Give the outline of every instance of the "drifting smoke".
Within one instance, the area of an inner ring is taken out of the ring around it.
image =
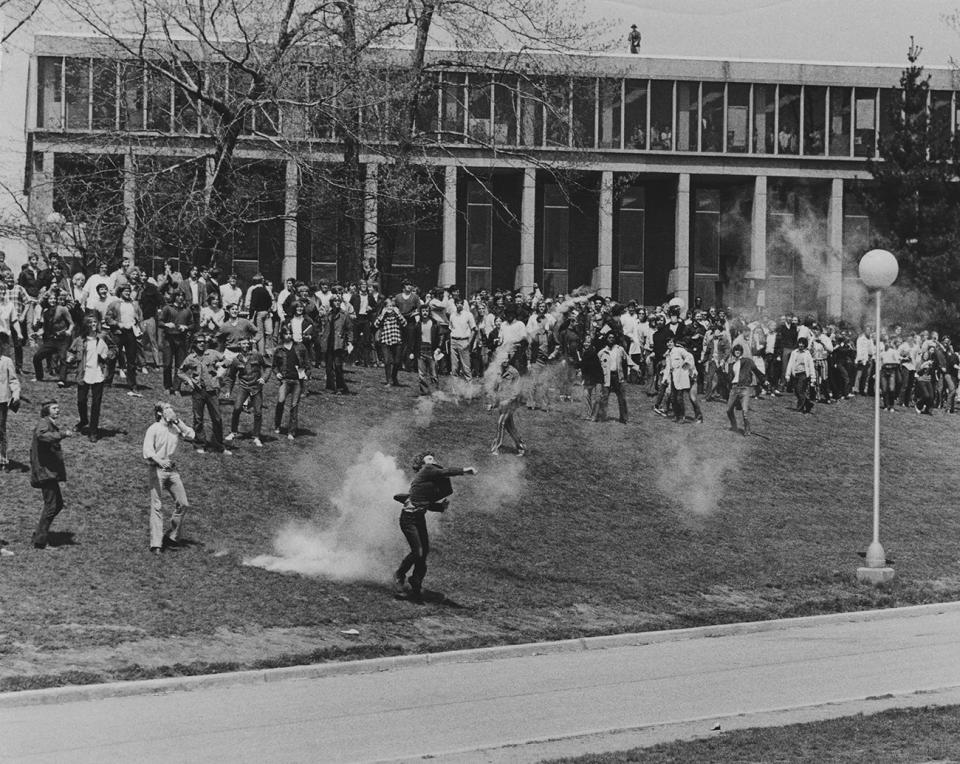
[[[328,578],[340,581],[382,581],[387,579],[397,560],[403,542],[397,531],[396,519],[398,506],[392,496],[406,490],[407,480],[394,458],[377,451],[365,451],[346,472],[340,489],[330,500],[337,514],[326,528],[318,528],[314,523],[301,521],[288,524],[274,538],[274,554],[245,559],[243,564],[273,571]]]
[[[741,463],[745,447],[741,440],[734,445],[720,452],[696,453],[685,442],[666,443],[662,458],[663,468],[658,471],[657,487],[664,496],[669,496],[687,512],[698,517],[707,516],[715,510],[726,486],[729,482],[729,475],[737,470]]]

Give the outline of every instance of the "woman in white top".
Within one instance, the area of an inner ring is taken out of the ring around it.
[[[224,322],[226,317],[225,311],[221,305],[221,300],[219,295],[212,293],[207,300],[207,305],[203,306],[200,312],[199,323],[200,331],[209,333],[214,335],[217,333]]]

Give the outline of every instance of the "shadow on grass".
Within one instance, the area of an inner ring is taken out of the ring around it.
[[[58,547],[79,545],[74,533],[67,531],[56,531],[54,532],[49,532],[47,538],[47,545],[54,548]]]
[[[6,466],[5,471],[8,472],[14,472],[25,473],[30,471],[30,466],[27,464],[13,460],[10,460]]]

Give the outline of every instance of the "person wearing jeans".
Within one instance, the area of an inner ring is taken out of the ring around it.
[[[796,410],[806,414],[812,412],[815,403],[809,398],[810,382],[815,373],[813,360],[808,348],[808,342],[806,338],[800,338],[797,342],[797,348],[790,354],[790,358],[785,370],[785,380],[789,384],[792,380],[797,401]]]
[[[274,433],[279,436],[285,408],[288,413],[288,423],[287,436],[288,440],[294,440],[298,426],[298,417],[299,403],[306,386],[308,362],[306,347],[301,343],[295,343],[290,326],[283,326],[280,335],[280,344],[274,352],[273,363],[277,378],[279,382],[278,399],[275,410],[274,423]]]
[[[244,406],[248,402],[253,415],[253,433],[255,446],[262,447],[261,435],[263,400],[263,388],[268,372],[268,366],[262,354],[253,348],[251,339],[241,339],[240,344],[240,351],[231,362],[237,380],[234,396],[234,406],[231,418],[231,430],[225,441],[230,444],[237,437],[240,417]]]
[[[8,464],[7,451],[7,435],[6,431],[8,411],[11,405],[15,411],[19,405],[21,386],[16,371],[14,362],[7,355],[0,355],[0,470],[5,470]],[[0,340],[4,339],[0,335]]]
[[[179,377],[191,394],[193,406],[193,427],[195,435],[196,452],[203,453],[207,450],[231,455],[230,451],[225,448],[223,438],[223,423],[219,405],[220,381],[224,368],[224,356],[219,352],[208,348],[207,338],[199,334],[194,340],[193,350],[184,361],[179,370]],[[210,439],[205,438],[204,423],[205,412],[209,412],[212,434]]]
[[[70,345],[74,324],[69,311],[65,306],[59,305],[56,293],[52,290],[47,293],[46,302],[36,326],[42,328],[43,334],[42,344],[33,357],[33,363],[36,380],[41,382],[44,378],[43,367],[44,360],[55,356],[60,361],[59,384],[62,387],[66,385],[67,370],[66,355]]]
[[[55,400],[48,400],[41,404],[40,419],[34,430],[31,447],[31,485],[41,490],[43,499],[43,509],[32,538],[34,548],[42,549],[47,546],[50,527],[55,517],[62,511],[64,504],[59,483],[67,480],[61,445],[61,441],[70,435],[69,430],[61,430],[58,425],[60,406]]]
[[[762,384],[766,383],[765,375],[757,368],[753,359],[743,357],[743,349],[741,345],[736,345],[731,350],[731,359],[728,366],[728,371],[731,381],[731,389],[728,399],[726,412],[730,423],[730,430],[738,431],[735,410],[741,408],[743,420],[743,436],[750,435],[750,429],[748,417],[749,411],[749,401],[753,394],[754,378]]]
[[[123,356],[126,381],[129,388],[128,395],[135,397],[140,397],[137,391],[137,371],[140,348],[139,339],[143,332],[143,316],[139,304],[132,299],[132,289],[129,283],[119,289],[119,300],[112,302],[106,312],[106,324],[113,332]]]
[[[166,543],[175,546],[178,542],[183,529],[183,520],[189,504],[181,478],[172,459],[180,438],[191,440],[195,432],[181,420],[169,403],[158,400],[154,408],[155,420],[145,433],[142,452],[149,468],[150,502],[150,551],[154,554],[161,554]],[[164,518],[162,512],[162,491],[167,491],[175,501],[175,510],[172,515],[169,531],[164,535]]]
[[[384,359],[385,386],[399,386],[397,376],[403,362],[403,331],[406,324],[406,320],[392,298],[387,297],[384,301],[383,307],[373,324],[381,346]]]

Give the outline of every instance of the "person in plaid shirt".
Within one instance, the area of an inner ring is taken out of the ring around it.
[[[23,373],[23,354],[24,334],[23,329],[31,299],[25,288],[17,284],[12,271],[5,271],[0,282],[0,304],[7,303],[12,304],[13,308],[11,320],[16,323],[16,329],[11,335],[14,353],[15,366],[18,373]]]
[[[383,307],[374,324],[381,345],[384,359],[385,379],[384,386],[400,386],[397,377],[403,362],[403,328],[407,322],[393,299],[388,297],[384,301]]]

